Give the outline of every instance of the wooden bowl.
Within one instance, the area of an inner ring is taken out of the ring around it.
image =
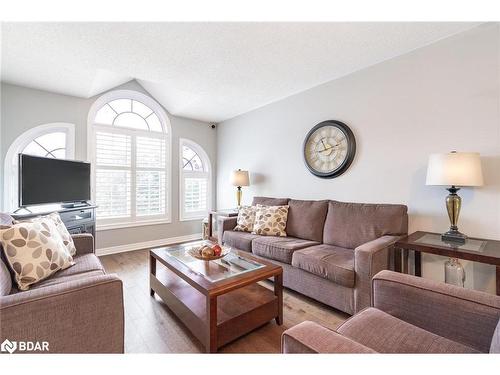
[[[197,259],[207,261],[215,260],[223,258],[231,252],[231,248],[230,247],[222,246],[222,252],[220,256],[209,256],[205,257],[200,254],[199,251],[200,250],[202,246],[198,246],[200,247],[195,247],[187,250],[186,252],[191,256]]]

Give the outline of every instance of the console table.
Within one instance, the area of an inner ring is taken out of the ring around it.
[[[421,276],[421,253],[427,253],[447,257],[477,262],[496,266],[496,294],[500,296],[500,241],[494,240],[475,238],[468,238],[464,244],[451,244],[440,240],[440,234],[421,231],[417,231],[398,240],[394,246],[394,267],[397,272],[408,273],[409,250],[414,251],[415,255],[415,276]]]
[[[95,242],[95,219],[96,221],[95,211],[98,206],[89,206],[72,208],[62,208],[56,211],[60,214],[61,219],[67,228],[70,234],[89,233],[93,235]],[[42,212],[23,214],[11,214],[12,217],[17,220],[24,220],[43,215],[47,215],[54,211]]]
[[[213,221],[214,217],[215,219],[219,216],[232,217],[238,216],[238,209],[225,209],[227,210],[210,211],[208,217],[208,238],[209,240],[217,242],[217,238],[213,235]]]

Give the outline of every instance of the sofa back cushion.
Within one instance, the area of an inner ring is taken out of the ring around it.
[[[289,208],[286,231],[288,236],[314,241],[322,242],[324,225],[328,207],[328,200],[319,201],[297,200],[291,199],[288,204]]]
[[[281,198],[261,197],[255,197],[254,196],[252,205],[258,205],[258,204],[266,206],[281,206],[288,205],[289,199],[290,198]]]
[[[334,201],[330,201],[328,207],[328,211],[325,222],[323,237],[323,242],[326,244],[354,249],[358,246],[382,236],[387,235],[400,235],[407,234],[408,228],[408,223],[407,206],[403,205],[387,204],[375,204],[349,203]]]

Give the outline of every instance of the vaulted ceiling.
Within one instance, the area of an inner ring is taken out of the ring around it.
[[[90,97],[135,78],[148,91],[172,114],[207,121],[219,122],[328,81],[429,44],[446,37],[475,27],[478,23],[2,23],[2,54],[1,75],[2,81],[79,97]]]

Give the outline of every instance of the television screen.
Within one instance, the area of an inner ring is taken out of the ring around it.
[[[90,164],[88,163],[67,160],[30,156],[32,155],[19,154],[19,206],[25,206],[52,203],[74,202],[90,200]]]

